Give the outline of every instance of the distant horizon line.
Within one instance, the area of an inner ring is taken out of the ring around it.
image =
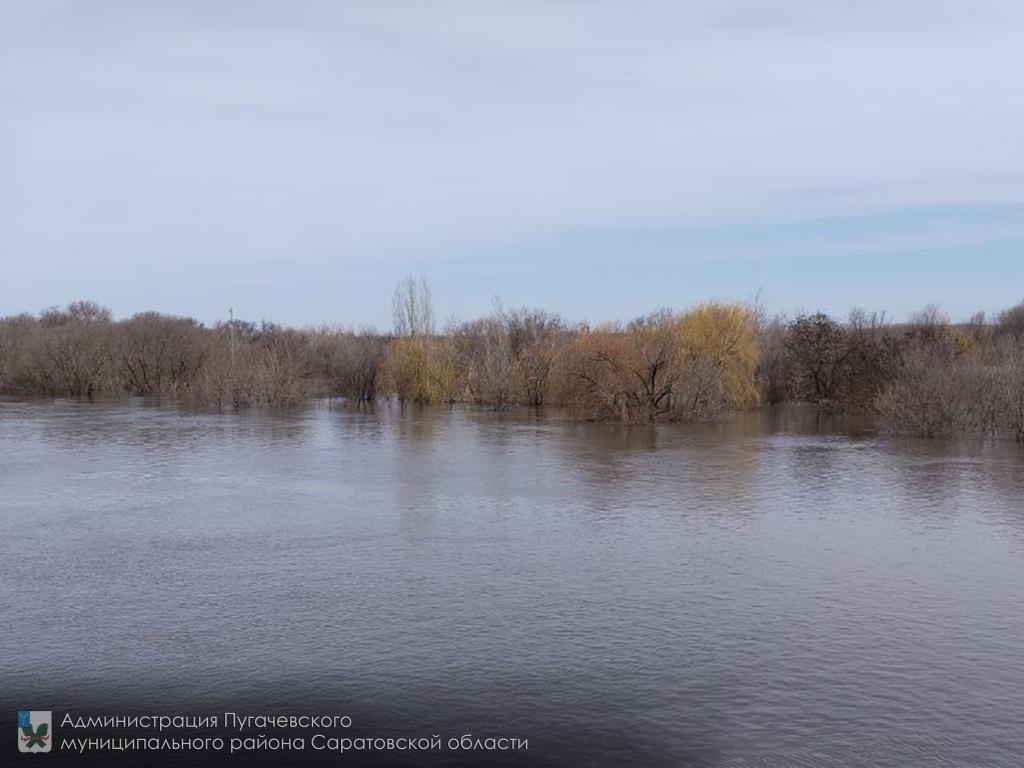
[[[864,305],[853,304],[843,313],[836,313],[817,308],[811,309],[804,307],[790,311],[772,311],[757,297],[744,299],[715,297],[673,306],[661,306],[625,319],[620,318],[596,320],[588,318],[574,318],[560,312],[535,304],[506,304],[495,294],[496,308],[489,312],[467,316],[452,314],[445,317],[439,325],[441,329],[493,316],[499,307],[502,311],[541,311],[559,318],[569,326],[624,326],[663,311],[678,313],[706,305],[742,305],[748,307],[766,321],[788,321],[801,317],[824,315],[841,324],[858,312],[877,319],[881,324],[893,326],[911,324],[925,314],[936,315],[950,325],[966,325],[981,322],[989,326],[998,323],[999,314],[1024,306],[1024,295],[1020,302],[991,310],[980,309],[968,317],[955,318],[946,313],[941,302],[928,302],[900,319],[884,310],[869,309]],[[62,312],[77,304],[90,304],[108,312],[110,322],[122,322],[141,315],[154,314],[166,317],[192,320],[203,326],[213,327],[232,322],[272,325],[300,330],[323,328],[356,332],[371,332],[381,335],[390,335],[391,328],[370,322],[319,321],[298,323],[277,321],[269,313],[258,317],[239,313],[234,305],[229,305],[222,316],[211,319],[188,313],[155,309],[141,309],[129,312],[115,312],[112,306],[94,299],[80,298],[75,300],[48,304],[38,310],[0,311],[0,320],[27,315],[38,319],[51,312]]]

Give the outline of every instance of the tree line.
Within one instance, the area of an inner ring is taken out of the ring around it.
[[[471,403],[503,408],[518,406],[566,408],[580,419],[634,423],[707,420],[764,403],[808,402],[833,412],[875,414],[882,428],[892,433],[933,437],[972,434],[1007,435],[1024,443],[1024,302],[989,319],[980,313],[965,323],[953,323],[935,307],[924,308],[904,324],[888,323],[883,316],[855,310],[842,321],[822,313],[769,317],[755,304],[708,302],[684,311],[661,310],[624,324],[569,324],[559,316],[539,309],[506,309],[497,303],[487,317],[436,327],[430,291],[425,281],[408,278],[395,289],[391,334],[324,327],[297,329],[231,319],[209,327],[193,319],[148,312],[115,322],[108,310],[92,302],[78,301],[64,308],[0,318],[0,392],[90,399],[133,395],[165,398],[213,407],[290,406],[314,397],[342,397],[364,403],[383,396],[414,403]]]

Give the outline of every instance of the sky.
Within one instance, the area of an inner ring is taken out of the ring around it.
[[[111,307],[118,318],[150,309],[215,321],[228,315],[286,323],[389,327],[392,287],[408,274],[423,275],[432,287],[437,318],[471,318],[489,312],[497,295],[506,306],[540,306],[574,320],[625,320],[661,307],[683,308],[703,300],[761,300],[770,312],[826,311],[841,317],[856,305],[899,320],[933,302],[957,319],[1024,300],[1024,4],[1017,0],[731,0],[355,1],[177,0],[0,0],[0,316],[88,298]]]

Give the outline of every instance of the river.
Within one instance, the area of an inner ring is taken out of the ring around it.
[[[515,737],[528,740],[529,764],[752,766],[1019,766],[1024,755],[1024,457],[1010,444],[890,439],[796,408],[748,413],[719,425],[633,428],[572,423],[555,416],[381,404],[369,412],[321,404],[288,413],[201,414],[137,401],[109,404],[4,399],[0,404],[0,653],[4,709],[43,708],[62,711],[334,712],[352,717],[351,735]]]

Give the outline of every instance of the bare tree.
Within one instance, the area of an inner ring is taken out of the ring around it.
[[[319,375],[325,380],[326,394],[343,396],[355,402],[370,402],[376,397],[379,372],[387,356],[387,345],[385,339],[368,329],[357,333],[322,329],[313,334],[312,349],[314,365]]]
[[[821,403],[833,400],[846,359],[847,347],[845,334],[841,326],[824,313],[818,313],[813,315],[799,315],[788,327],[786,347],[793,360],[796,378],[795,393],[799,398]]]
[[[116,356],[127,390],[141,395],[174,394],[190,386],[203,365],[208,349],[201,326],[194,319],[171,317],[152,312],[138,314],[118,324],[115,336]]]
[[[491,404],[498,408],[508,407],[512,399],[512,354],[507,316],[500,299],[495,297],[491,316],[485,324],[485,368]]]
[[[1024,302],[1022,302],[1001,312],[998,314],[998,328],[999,332],[1008,334],[1020,339],[1024,339]]]
[[[542,406],[549,393],[551,377],[567,334],[565,326],[560,317],[543,311],[523,308],[506,314],[510,348],[514,363],[514,374],[520,401],[528,405],[536,407]]]
[[[89,398],[112,391],[115,387],[112,371],[111,315],[109,310],[92,302],[80,301],[68,305],[65,310],[49,309],[43,312],[40,319],[41,333],[35,364],[40,388],[53,394]]]
[[[759,320],[757,328],[757,345],[760,351],[757,372],[757,377],[761,390],[762,399],[769,404],[780,403],[790,398],[794,377],[792,359],[787,349],[787,322],[784,316],[778,315],[772,318]]]
[[[1024,343],[1016,339],[1014,343],[1008,343],[1000,358],[1000,370],[996,379],[999,390],[999,404],[997,418],[997,427],[1013,436],[1018,443],[1024,444]]]
[[[928,437],[938,437],[985,431],[987,424],[985,401],[988,372],[983,368],[964,361],[950,361],[940,349],[928,346],[920,346],[907,351],[895,379],[885,387],[878,397],[877,406],[883,429],[892,433]]]
[[[23,313],[18,315],[0,319],[0,392],[30,392],[33,388],[33,379],[35,372],[30,355],[34,343],[38,333],[38,323],[32,315]]]
[[[434,317],[431,293],[428,283],[423,277],[417,279],[410,275],[396,286],[392,302],[392,309],[395,337],[405,337],[434,336]]]
[[[885,324],[884,314],[868,313],[860,309],[853,309],[850,314],[845,330],[845,350],[841,357],[842,363],[837,373],[838,378],[834,390],[839,406],[847,411],[861,411],[870,410],[877,395],[896,375],[899,358],[898,340]]]
[[[671,416],[673,408],[673,391],[682,374],[680,366],[681,359],[675,319],[669,311],[663,311],[634,320],[625,331],[607,326],[592,330],[583,328],[575,338],[571,371],[576,384],[575,404],[594,419],[630,422],[651,422]]]

